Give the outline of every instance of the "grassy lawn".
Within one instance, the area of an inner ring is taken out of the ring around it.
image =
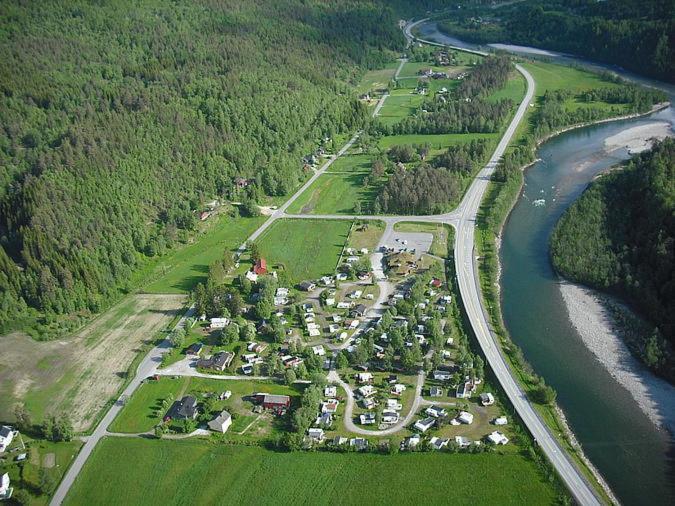
[[[408,232],[427,232],[433,234],[433,241],[429,253],[442,258],[448,258],[448,250],[453,248],[454,242],[454,228],[444,224],[440,224],[416,222],[401,222],[394,225],[395,231]]]
[[[272,266],[280,265],[287,271],[290,282],[295,283],[307,279],[317,279],[322,276],[334,273],[342,250],[351,226],[351,221],[345,220],[294,220],[278,220],[259,238],[258,242],[262,254]]]
[[[271,382],[241,381],[231,381],[192,377],[179,377],[175,379],[168,377],[162,377],[156,381],[150,380],[142,384],[110,426],[110,432],[133,433],[138,433],[150,431],[160,422],[167,408],[162,408],[162,401],[172,395],[174,400],[186,395],[191,394],[200,399],[204,393],[220,393],[228,390],[232,391],[232,398],[217,403],[217,409],[227,409],[233,414],[245,417],[252,416],[249,403],[242,401],[242,397],[257,392],[263,392],[298,396],[299,392],[294,388]]]
[[[219,445],[201,440],[178,441],[106,438],[99,444],[65,500],[65,504],[146,504],[294,504],[385,504],[396,503],[446,503],[451,499],[454,504],[552,504],[557,496],[553,488],[545,483],[533,464],[518,454],[477,454],[408,453],[390,456],[370,454],[340,454],[323,452],[303,453],[276,453],[262,448]]]
[[[265,221],[266,217],[247,218],[243,217],[236,219],[224,216],[205,231],[195,238],[194,242],[180,249],[173,254],[168,256],[156,269],[160,276],[144,288],[144,292],[155,293],[182,293],[189,292],[197,283],[206,281],[209,265],[217,259],[222,257],[226,250],[234,252],[246,239],[255,230]]]

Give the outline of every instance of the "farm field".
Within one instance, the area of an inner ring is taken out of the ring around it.
[[[232,381],[183,376],[185,377],[162,377],[158,380],[150,380],[145,382],[134,394],[109,428],[110,432],[131,433],[140,433],[150,431],[161,421],[166,409],[162,405],[162,401],[169,398],[176,400],[185,395],[193,395],[200,401],[203,393],[220,393],[230,389],[232,393],[232,398],[217,402],[216,409],[226,409],[237,416],[251,415],[250,408],[243,403],[242,397],[258,392],[298,396],[301,392],[294,388],[272,382],[247,381],[241,380]],[[235,427],[232,432],[237,432]]]
[[[508,99],[512,101],[516,108],[526,91],[526,83],[524,78],[518,71],[513,71],[510,75],[505,86],[501,89],[496,91],[487,97],[487,101],[496,102],[503,99]]]
[[[382,69],[371,70],[365,73],[360,83],[356,87],[355,91],[359,94],[375,91],[386,90],[389,83],[393,77],[400,62],[396,61],[385,64],[387,65]]]
[[[378,121],[385,125],[392,125],[399,122],[402,119],[414,113],[417,108],[423,103],[426,97],[421,95],[411,93],[411,88],[400,88],[392,91],[390,95],[386,100],[377,117]],[[414,87],[417,81],[411,85]]]
[[[304,214],[355,214],[355,205],[361,205],[366,210],[377,197],[378,184],[370,184],[364,188],[364,180],[369,177],[369,172],[356,172],[336,174],[325,174],[319,177],[298,199],[293,205],[290,212]]]
[[[153,341],[158,331],[163,330],[183,308],[185,297],[181,295],[145,295],[131,295],[94,320],[73,336],[47,342],[38,342],[26,335],[17,333],[3,337],[6,348],[0,359],[0,413],[11,413],[14,402],[23,402],[37,424],[48,414],[69,413],[76,431],[88,430],[99,413],[117,393],[124,382],[131,364],[142,349]]]
[[[296,283],[306,279],[317,279],[324,275],[333,274],[335,270],[350,229],[352,222],[348,220],[334,220],[289,219],[276,221],[258,240],[259,247],[262,254],[272,266],[278,265],[285,269],[291,283]]]
[[[395,496],[398,503],[446,503],[451,499],[454,504],[552,504],[556,499],[554,491],[543,479],[533,464],[517,453],[497,454],[475,454],[412,453],[393,455],[315,452],[278,453],[258,447],[219,445],[203,440],[170,441],[135,438],[105,438],[94,451],[91,459],[76,481],[64,504],[74,505],[95,503],[99,505],[138,504],[152,505],[177,504],[250,504],[254,495],[255,504],[390,504]]]
[[[265,221],[266,217],[262,216],[254,218],[242,217],[236,219],[226,216],[218,218],[217,222],[196,237],[192,243],[178,250],[173,254],[166,257],[155,269],[159,273],[159,278],[144,287],[144,291],[150,293],[188,293],[197,283],[206,281],[209,265],[214,261],[222,257],[225,250],[235,251],[246,239],[253,232]]]

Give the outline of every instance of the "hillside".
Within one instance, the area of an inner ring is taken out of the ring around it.
[[[371,0],[339,2],[289,0],[213,1],[168,3],[119,1],[111,3],[3,2],[0,6],[0,48],[5,60],[0,77],[0,168],[0,330],[15,328],[38,316],[38,335],[47,338],[80,321],[53,317],[63,314],[86,316],[107,306],[120,291],[131,289],[132,275],[150,259],[188,238],[205,203],[214,199],[257,201],[286,194],[305,177],[301,158],[315,149],[324,137],[355,131],[368,116],[350,88],[364,70],[392,59],[390,50],[402,47],[403,39],[392,12]],[[239,190],[234,183],[236,177],[249,179],[249,187]]]
[[[621,296],[627,300],[655,326],[652,334],[628,345],[651,368],[671,381],[675,381],[675,354],[673,350],[675,339],[675,140],[669,139],[657,145],[650,151],[636,157],[623,169],[614,171],[598,180],[567,210],[554,230],[551,239],[551,257],[555,268],[563,277]]]
[[[675,56],[673,48],[673,38],[675,34],[675,21],[674,2],[667,0],[609,0],[601,2],[594,0],[527,0],[522,2],[506,2],[498,8],[488,8],[485,1],[470,2],[461,9],[452,11],[447,20],[439,23],[439,29],[469,41],[479,43],[509,43],[526,45],[570,53],[593,60],[618,65],[644,75],[675,83]]]

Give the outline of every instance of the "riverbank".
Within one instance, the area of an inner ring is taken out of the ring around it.
[[[629,154],[638,154],[650,149],[656,140],[662,140],[667,137],[671,137],[675,135],[669,122],[660,121],[627,129],[606,139],[604,145],[606,154],[619,149],[627,149]]]
[[[514,347],[503,320],[501,308],[501,277],[502,269],[500,254],[503,230],[522,191],[524,183],[524,174],[527,169],[535,164],[537,160],[523,166],[518,174],[511,183],[507,183],[502,190],[503,194],[497,197],[491,191],[487,194],[509,203],[505,210],[502,205],[491,221],[493,226],[482,232],[482,259],[485,267],[480,271],[488,278],[481,281],[484,297],[489,301],[487,306],[491,315],[492,325],[503,338],[503,344],[509,347]],[[547,410],[556,425],[560,427],[568,444],[573,448],[577,458],[585,465],[612,502],[619,503],[599,471],[585,454],[569,425],[562,409],[556,404],[550,409],[542,406],[542,411]],[[644,113],[634,114],[600,120],[590,123],[572,125],[550,134],[536,142],[536,148],[545,142],[565,132],[597,124],[606,123],[646,116],[668,107],[668,103],[654,105],[651,110]],[[630,143],[630,137],[635,137],[634,142],[645,143],[655,133],[654,128],[643,128],[638,130],[628,129],[633,131],[617,140]],[[522,369],[517,373],[523,382],[527,383],[530,374],[528,363],[520,364],[519,353],[511,353],[515,356],[509,359],[514,369]],[[495,212],[486,205],[486,213]]]
[[[567,308],[570,320],[586,345],[617,382],[627,389],[640,408],[657,427],[666,429],[675,434],[675,387],[654,375],[631,354],[625,342],[625,329],[614,315],[613,306],[625,313],[630,314],[630,309],[609,297],[600,295],[591,289],[562,280],[559,287]]]

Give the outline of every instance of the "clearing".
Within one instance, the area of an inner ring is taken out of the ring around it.
[[[203,231],[188,245],[162,258],[162,263],[155,267],[158,278],[143,288],[143,292],[154,293],[186,293],[193,289],[197,283],[206,281],[210,264],[222,257],[226,250],[233,252],[267,219],[263,216],[254,218],[243,217],[235,218],[223,215]]]
[[[35,421],[39,423],[47,414],[65,412],[70,415],[76,431],[85,431],[90,428],[100,412],[118,392],[128,376],[129,369],[135,358],[184,307],[185,297],[180,295],[146,295],[130,296],[94,320],[74,336],[48,342],[38,342],[24,334],[16,333],[3,337],[5,350],[0,357],[0,411],[5,419],[10,418],[15,402],[24,402]]]
[[[218,445],[205,440],[153,440],[138,438],[106,438],[99,443],[63,504],[92,504],[104,505],[133,504],[158,505],[175,504],[284,504],[390,504],[395,496],[395,502],[405,504],[446,504],[450,499],[457,504],[552,504],[555,500],[555,490],[546,483],[533,463],[517,453],[451,454],[434,452],[387,455],[349,453],[309,452],[279,453],[257,447]]]

